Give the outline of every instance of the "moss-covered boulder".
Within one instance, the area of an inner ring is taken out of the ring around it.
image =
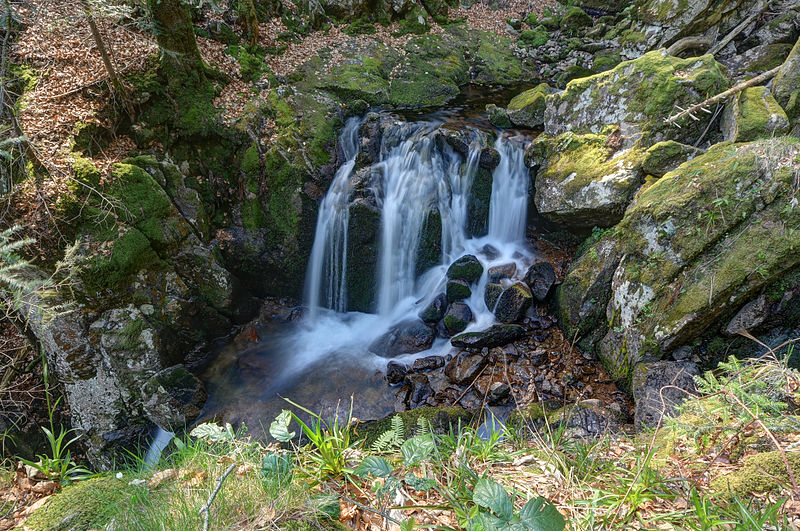
[[[542,126],[544,121],[544,113],[546,105],[546,97],[550,91],[550,87],[545,83],[541,83],[535,87],[519,94],[510,101],[507,107],[507,111],[508,117],[515,126],[532,128]]]
[[[561,20],[561,30],[568,32],[573,32],[581,28],[587,27],[593,25],[593,19],[584,10],[576,6],[568,8]]]
[[[507,85],[527,79],[533,76],[533,71],[514,52],[513,42],[509,38],[488,32],[478,32],[474,38],[478,43],[471,52],[473,58],[471,62],[470,77],[473,82],[485,85]]]
[[[769,138],[785,134],[789,129],[789,122],[785,112],[773,97],[769,89],[763,86],[747,88],[732,98],[726,106],[722,119],[722,131],[725,139],[734,142],[746,142],[762,138]]]
[[[641,192],[627,210],[622,221],[575,261],[558,291],[558,310],[568,335],[583,336],[581,347],[597,352],[615,378],[627,382],[633,366],[646,356],[661,358],[704,333],[713,333],[759,292],[800,266],[800,233],[790,228],[800,221],[800,210],[793,206],[794,165],[800,152],[800,143],[786,137],[743,144],[719,144],[675,169]]]
[[[459,86],[467,82],[469,66],[465,58],[463,46],[455,45],[440,35],[425,35],[410,40],[405,47],[405,58],[399,65],[393,75],[389,90],[389,103],[398,106],[412,106],[416,107],[435,106],[445,103],[459,94]]]
[[[450,335],[456,334],[464,331],[473,319],[472,312],[468,305],[462,302],[452,302],[448,308],[447,312],[444,317],[443,323]]]
[[[621,63],[611,70],[588,77],[570,81],[563,92],[548,96],[544,120],[545,133],[555,136],[570,131],[577,133],[599,133],[608,125],[626,123],[626,136],[640,133],[653,141],[698,137],[708,125],[712,115],[701,116],[699,120],[682,123],[680,129],[665,123],[666,118],[674,113],[676,106],[686,107],[708,96],[717,94],[728,87],[724,69],[711,55],[688,59],[682,59],[667,55],[663,49],[646,53],[637,59]]]
[[[642,170],[645,174],[660,177],[679,166],[683,163],[697,156],[703,152],[703,150],[671,140],[657,143],[647,149],[642,160]]]
[[[503,129],[510,128],[512,124],[507,113],[507,110],[494,104],[486,104],[486,111],[490,122],[497,127]]]
[[[643,181],[641,165],[645,149],[636,145],[626,149],[619,149],[619,133],[575,135],[571,132],[555,137],[541,136],[530,149],[541,157],[543,162],[536,176],[534,202],[539,213],[549,220],[574,228],[608,227],[620,220],[628,204]]]
[[[344,102],[362,100],[373,105],[381,104],[389,101],[389,91],[390,87],[389,76],[398,60],[397,51],[373,40],[369,40],[364,43],[353,40],[339,47],[336,52],[345,57],[344,61],[331,67],[329,72],[319,78],[317,85],[320,89],[331,92]]]
[[[724,20],[729,21],[731,28],[745,16],[738,13],[739,8],[748,4],[743,0],[694,0],[689,2],[672,0],[635,0],[637,21],[645,28],[650,28],[651,40],[653,45],[666,46],[683,37],[702,34],[710,28]]]
[[[519,320],[532,303],[533,297],[529,287],[524,282],[516,282],[504,290],[500,295],[494,309],[494,314],[498,321],[507,323],[511,323]]]
[[[798,39],[788,57],[773,81],[772,90],[777,101],[784,109],[793,126],[797,126],[800,119],[800,39]]]
[[[463,300],[470,298],[472,292],[468,282],[458,279],[448,280],[446,287],[447,300],[451,302]]]
[[[473,255],[464,255],[451,264],[446,272],[449,279],[462,280],[468,283],[474,283],[480,278],[483,273],[484,268],[480,261]]]
[[[782,485],[790,484],[791,482],[782,454],[778,450],[751,455],[745,458],[743,466],[729,473],[712,479],[710,487],[717,493],[727,493],[737,497],[743,498],[752,494],[770,492],[776,490]],[[785,455],[794,476],[800,477],[800,453],[788,451]]]

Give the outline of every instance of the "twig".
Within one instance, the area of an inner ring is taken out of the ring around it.
[[[740,92],[749,87],[758,85],[770,79],[776,75],[781,68],[782,65],[741,83],[700,103],[693,105],[686,109],[670,117],[666,121],[667,124],[671,124],[680,119],[689,116],[696,120],[695,113],[713,104],[726,99]]]
[[[222,476],[217,479],[217,484],[214,490],[209,497],[205,505],[199,510],[199,514],[204,516],[203,527],[203,531],[208,531],[209,527],[210,511],[210,507],[220,490],[224,481],[227,477],[235,468],[235,463],[231,463]]]

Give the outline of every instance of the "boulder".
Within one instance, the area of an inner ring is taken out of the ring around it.
[[[730,321],[724,329],[724,334],[728,336],[735,336],[741,331],[750,331],[756,329],[771,317],[770,312],[770,304],[766,296],[763,294],[757,298],[749,302],[742,307]]]
[[[423,374],[413,374],[407,377],[410,387],[410,391],[408,397],[408,403],[411,408],[418,407],[425,405],[433,405],[428,403],[428,399],[432,398],[434,394],[427,376]]]
[[[660,177],[673,170],[683,163],[702,153],[703,150],[671,140],[657,143],[647,149],[642,162],[642,170],[645,174]]]
[[[524,280],[534,297],[540,302],[545,300],[556,280],[555,268],[549,262],[540,262],[531,266],[526,273]]]
[[[450,343],[455,347],[469,349],[481,349],[485,347],[489,348],[499,346],[503,346],[516,340],[524,336],[526,332],[522,326],[514,324],[499,324],[494,325],[483,331],[462,333],[452,338]]]
[[[434,324],[443,318],[447,309],[447,298],[445,293],[441,293],[424,309],[419,314],[420,319],[427,324]]]
[[[477,258],[473,255],[464,255],[451,264],[447,271],[447,277],[452,280],[462,280],[470,284],[479,280],[483,272],[483,266]]]
[[[503,129],[510,128],[512,125],[506,110],[494,104],[487,104],[485,108],[490,122],[497,127]]]
[[[516,282],[504,290],[501,294],[494,309],[495,316],[500,322],[511,323],[520,319],[531,304],[533,299],[530,288],[524,282]]]
[[[557,292],[557,313],[568,337],[582,336],[579,346],[598,355],[614,378],[627,380],[634,365],[643,359],[657,359],[707,333],[716,333],[748,302],[755,299],[762,290],[790,274],[800,263],[800,232],[788,229],[800,222],[800,209],[794,207],[793,187],[796,180],[793,162],[800,154],[800,146],[785,137],[739,144],[718,144],[659,179],[636,197],[615,229],[606,233],[572,264]]]
[[[674,416],[676,407],[692,394],[696,392],[694,377],[699,375],[700,371],[695,363],[688,361],[677,361],[664,360],[653,362],[641,362],[635,365],[631,381],[631,388],[635,404],[635,414],[634,418],[636,426],[651,428],[662,425],[662,416]]]
[[[563,92],[548,96],[544,119],[545,134],[556,136],[569,131],[578,134],[593,133],[599,135],[607,125],[626,124],[626,136],[633,138],[636,133],[655,141],[699,137],[711,120],[711,114],[703,113],[697,121],[687,120],[680,123],[681,129],[667,124],[666,119],[674,113],[676,106],[685,108],[707,97],[721,92],[729,87],[723,68],[711,55],[686,59],[669,56],[664,49],[645,53],[637,59],[621,63],[611,70],[569,82]]]
[[[593,25],[593,19],[584,10],[576,6],[568,8],[561,20],[561,30],[568,32],[572,32],[578,29]]]
[[[428,356],[426,357],[420,358],[414,361],[413,365],[411,370],[415,372],[423,372],[432,370],[444,366],[445,362],[443,356]]]
[[[492,282],[497,282],[502,279],[511,278],[515,275],[516,271],[516,265],[513,261],[509,263],[490,267],[487,272],[489,281]]]
[[[793,126],[797,125],[800,118],[800,39],[798,39],[788,57],[783,64],[780,70],[773,80],[772,85],[772,91],[778,103],[782,106]]]
[[[626,149],[620,149],[619,142],[621,137],[617,131],[605,134],[582,134],[565,133],[557,137],[542,136],[529,148],[530,156],[544,161],[536,176],[534,201],[538,212],[549,220],[576,229],[611,226],[621,219],[625,209],[644,180],[641,165],[645,149],[638,144]]]
[[[445,366],[445,374],[450,381],[458,385],[467,385],[471,384],[481,371],[488,363],[488,358],[481,353],[464,351],[460,353]]]
[[[533,88],[519,94],[510,101],[507,108],[507,117],[516,127],[525,127],[530,128],[541,127],[544,122],[544,115],[546,104],[546,97],[550,92],[550,88],[546,83],[542,83]]]
[[[732,98],[726,106],[722,116],[721,128],[725,139],[734,142],[744,142],[786,134],[789,129],[789,121],[783,109],[773,97],[769,89],[762,86],[747,88]]]
[[[496,305],[498,300],[504,289],[502,285],[499,283],[492,282],[487,284],[485,288],[484,295],[484,301],[486,305],[489,310],[493,311]]]
[[[404,321],[394,327],[385,334],[376,340],[369,346],[369,350],[376,355],[384,357],[393,357],[402,354],[411,354],[429,349],[433,342],[435,335],[432,329],[424,324],[421,320],[412,320]]]
[[[408,372],[408,367],[405,365],[395,361],[390,361],[387,365],[385,378],[389,384],[394,385],[402,383],[405,379],[406,375]]]
[[[203,383],[182,365],[176,365],[160,371],[147,381],[144,387],[144,395],[143,406],[148,417],[157,425],[166,431],[174,432],[186,429],[200,414],[207,398],[207,394]]]
[[[471,296],[471,289],[468,283],[463,280],[458,279],[456,280],[449,280],[446,285],[446,294],[448,301],[454,302],[457,301],[467,299]]]
[[[736,55],[725,61],[726,65],[736,78],[743,76],[748,73],[753,74],[757,74],[781,66],[789,54],[792,48],[792,44],[780,43],[759,45],[749,49],[740,55]]]
[[[445,326],[450,335],[456,334],[464,330],[472,320],[473,316],[471,310],[468,305],[462,302],[454,302],[451,303],[443,320]]]
[[[510,395],[511,389],[509,385],[505,382],[492,382],[490,385],[486,393],[487,402],[491,405],[498,405],[507,401]]]

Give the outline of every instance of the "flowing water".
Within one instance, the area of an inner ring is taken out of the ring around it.
[[[501,133],[493,145],[501,160],[493,172],[487,236],[471,237],[468,230],[468,205],[481,154],[488,135],[477,129],[462,131],[469,144],[466,155],[457,152],[441,139],[441,120],[404,123],[384,131],[375,180],[370,183],[380,214],[378,262],[375,281],[377,313],[347,312],[347,263],[360,257],[347,255],[349,207],[353,199],[353,174],[360,143],[358,133],[361,120],[354,118],[347,121],[339,141],[346,162],[339,168],[320,207],[306,281],[306,314],[300,321],[268,333],[269,338],[243,352],[233,347],[221,356],[229,363],[217,363],[217,375],[205,375],[211,382],[207,417],[222,412],[231,420],[251,420],[280,409],[282,402],[275,403],[276,395],[286,396],[314,410],[356,393],[356,404],[370,404],[369,417],[392,413],[394,392],[380,377],[389,360],[369,351],[369,346],[397,324],[415,316],[445,288],[447,266],[464,254],[477,255],[485,270],[468,303],[475,318],[467,330],[483,330],[496,320],[482,299],[489,266],[514,262],[523,273],[535,258],[525,244],[529,175],[523,160],[526,140]],[[441,263],[418,275],[418,247],[425,222],[433,210],[441,217]],[[450,340],[438,338],[429,351],[393,358],[406,363],[418,357],[451,352]],[[258,392],[254,392],[248,374],[258,380]],[[224,394],[214,386],[226,387]]]

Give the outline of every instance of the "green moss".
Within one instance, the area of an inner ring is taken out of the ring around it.
[[[521,30],[519,39],[522,44],[532,48],[537,48],[547,43],[549,39],[549,35],[546,29],[541,26],[531,30]]]
[[[621,57],[619,53],[615,51],[604,51],[595,54],[592,69],[597,72],[602,72],[613,69],[615,67],[621,62]]]
[[[244,228],[251,230],[256,230],[267,227],[268,222],[267,217],[261,204],[258,198],[244,200],[241,206],[241,217]]]
[[[435,433],[447,433],[451,428],[456,431],[459,426],[466,426],[473,420],[473,414],[459,407],[423,407],[397,413],[377,421],[367,422],[357,427],[356,436],[363,439],[366,446],[370,446],[382,434],[392,428],[391,419],[396,416],[402,418],[405,438],[409,438],[415,434],[421,418],[428,422]]]
[[[549,91],[549,87],[546,83],[542,83],[533,88],[523,92],[512,98],[507,107],[510,111],[517,110],[521,110],[532,106],[536,108],[544,108],[546,97]]]
[[[100,256],[95,257],[81,276],[84,284],[89,291],[102,291],[108,289],[115,290],[141,269],[147,267],[151,269],[157,268],[160,261],[159,257],[153,250],[148,239],[138,229],[130,229],[114,242],[111,253],[108,257]]]
[[[789,121],[784,111],[773,97],[769,89],[762,86],[760,87],[748,87],[736,96],[728,113],[726,122],[731,122],[735,132],[730,140],[737,142],[746,142],[761,138],[768,138],[788,132]]]
[[[643,31],[627,30],[623,31],[619,38],[619,42],[622,44],[639,44],[645,41],[646,37],[645,33]]]
[[[103,528],[114,516],[126,510],[129,507],[132,495],[145,492],[144,487],[131,487],[125,481],[109,477],[101,477],[75,483],[65,487],[47,503],[28,518],[25,523],[26,527],[34,531],[71,530],[79,530]]]
[[[472,292],[468,284],[463,281],[452,280],[447,282],[446,289],[447,299],[452,302],[455,301],[467,299],[471,296]]]
[[[258,147],[254,142],[245,152],[242,158],[241,165],[243,171],[250,176],[256,176],[260,174],[261,164]]]
[[[172,202],[158,183],[146,172],[138,166],[123,163],[115,165],[112,171],[112,183],[109,188],[110,194],[122,202],[124,219],[139,230],[149,240],[158,245],[166,246],[171,244],[181,235],[174,232],[175,228],[173,223],[165,223],[172,212]]]
[[[475,54],[475,63],[473,67],[474,77],[473,81],[480,84],[505,85],[521,81],[524,77],[523,72],[522,61],[513,54],[513,47],[509,39],[480,31],[479,36],[479,44]]]
[[[461,49],[452,46],[439,35],[427,35],[409,40],[406,46],[406,59],[390,83],[389,100],[392,105],[417,107],[438,106],[457,96],[460,92],[459,86],[468,81],[468,66]]]
[[[646,173],[660,177],[689,159],[690,158],[701,153],[698,149],[688,145],[670,140],[655,144],[646,150],[642,164],[642,168]]]
[[[99,171],[92,161],[78,156],[74,156],[73,170],[75,179],[89,186],[95,187],[99,186],[101,175]]]
[[[573,31],[585,27],[593,25],[593,19],[584,11],[579,7],[575,6],[567,9],[567,10],[561,21],[561,29],[565,31]]]
[[[748,456],[745,460],[742,467],[726,475],[715,478],[711,481],[710,488],[720,493],[729,493],[738,497],[744,497],[753,493],[771,492],[791,482],[781,453],[777,451],[771,451]],[[800,477],[800,453],[794,452],[788,452],[785,454],[794,477]]]
[[[359,18],[347,25],[342,31],[347,34],[352,36],[366,34],[375,34],[377,30],[376,31],[375,25],[366,19],[362,18]]]

